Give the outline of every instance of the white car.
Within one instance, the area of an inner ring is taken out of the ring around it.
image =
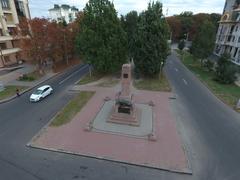
[[[31,94],[30,99],[31,102],[35,102],[39,101],[52,93],[53,91],[52,87],[48,85],[45,85],[38,88],[38,89]]]

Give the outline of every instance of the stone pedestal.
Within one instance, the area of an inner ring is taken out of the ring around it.
[[[140,110],[137,110],[137,109],[133,101],[133,94],[131,94],[130,86],[131,84],[131,65],[129,64],[125,64],[122,66],[121,85],[121,90],[117,95],[117,97],[115,101],[115,105],[113,108],[112,113],[110,117],[107,122],[122,124],[137,126],[139,126],[138,115],[140,114]]]

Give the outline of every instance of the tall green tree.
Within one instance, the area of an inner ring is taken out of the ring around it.
[[[82,21],[80,23],[80,32],[77,38],[76,42],[77,48],[83,56],[85,62],[93,65],[96,70],[102,73],[106,73],[113,72],[120,69],[121,65],[126,61],[127,49],[126,33],[124,31],[119,20],[113,3],[107,0],[89,0],[84,9],[84,13]]]
[[[193,55],[200,59],[201,61],[206,58],[210,55],[212,54],[215,44],[216,29],[213,23],[207,20],[203,22],[204,23],[200,26],[199,30],[196,35],[192,45],[192,51]]]
[[[135,45],[134,60],[136,66],[136,70],[142,74],[146,76],[154,76],[158,74],[166,59],[169,52],[169,47],[167,42],[169,35],[169,29],[165,19],[162,13],[162,4],[158,1],[154,2],[154,1],[148,4],[148,9],[140,14],[139,19],[137,36]]]
[[[128,55],[130,59],[133,57],[133,53],[135,48],[135,44],[137,31],[138,21],[138,15],[137,11],[131,11],[125,16],[121,16],[121,21],[124,29],[127,34],[128,50]]]
[[[178,16],[181,22],[182,30],[181,39],[185,39],[188,40],[189,36],[188,38],[190,31],[190,30],[193,24],[193,13],[190,11],[186,11],[184,12],[183,12]]]

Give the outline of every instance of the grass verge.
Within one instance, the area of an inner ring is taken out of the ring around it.
[[[103,87],[112,87],[118,84],[119,82],[119,80],[115,78],[111,77],[107,77],[104,81],[98,84],[98,86]]]
[[[80,92],[78,96],[71,101],[57,114],[51,123],[50,126],[58,127],[62,125],[66,124],[71,121],[74,117],[84,106],[94,94],[94,92],[90,92],[82,91],[84,92]]]
[[[94,82],[99,80],[104,76],[95,72],[94,71],[90,77],[90,74],[88,74],[81,79],[78,84],[78,85],[82,85]]]
[[[146,78],[138,80],[134,80],[134,83],[133,84],[135,88],[142,90],[160,91],[166,92],[170,92],[171,90],[171,88],[167,79],[165,75],[163,74],[161,77],[161,79],[156,78],[150,79],[151,78]]]
[[[220,99],[225,103],[232,107],[233,108],[235,108],[238,100],[240,97],[240,87],[239,87],[234,84],[229,84],[231,85],[225,84],[221,84],[214,80],[215,74],[214,76],[214,72],[210,72],[205,69],[206,68],[201,67],[201,66],[200,62],[189,53],[187,52],[181,52],[179,54],[184,65],[194,73],[210,90]]]
[[[2,100],[13,96],[16,95],[16,89],[19,89],[20,92],[28,88],[29,87],[17,86],[6,86],[4,90],[1,92],[0,93],[0,100]]]

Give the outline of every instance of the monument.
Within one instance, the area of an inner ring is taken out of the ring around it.
[[[122,66],[121,83],[121,91],[117,93],[115,101],[115,104],[112,110],[110,118],[109,117],[108,122],[113,123],[123,124],[135,126],[139,126],[140,122],[139,123],[138,116],[141,114],[140,109],[137,109],[133,100],[133,95],[131,92],[131,85],[132,81],[131,74],[131,64],[125,64]]]

